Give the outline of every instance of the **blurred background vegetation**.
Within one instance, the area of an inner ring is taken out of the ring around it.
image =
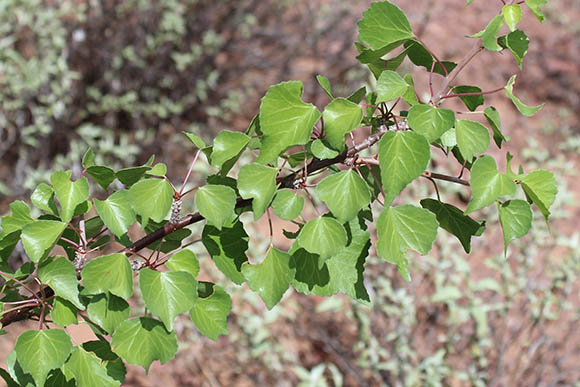
[[[473,244],[471,256],[463,253],[459,243],[441,231],[432,254],[413,258],[413,282],[403,283],[391,266],[372,256],[367,260],[365,282],[374,304],[367,307],[340,296],[326,299],[289,292],[282,303],[270,312],[249,289],[228,284],[214,267],[201,246],[194,246],[209,279],[222,282],[233,295],[235,308],[229,319],[230,335],[214,343],[201,336],[185,318],[177,325],[182,341],[180,352],[171,364],[153,366],[147,377],[141,368],[130,366],[126,386],[250,386],[254,385],[303,386],[542,385],[580,385],[580,233],[576,220],[580,215],[578,170],[580,159],[580,4],[575,0],[549,0],[546,23],[540,25],[527,14],[524,27],[532,42],[516,87],[525,101],[548,103],[533,119],[523,119],[500,94],[488,99],[501,113],[504,130],[513,140],[495,156],[503,161],[506,149],[517,154],[524,167],[552,169],[558,178],[560,195],[554,206],[551,232],[537,213],[532,234],[513,244],[505,260],[495,209],[487,210],[488,232]],[[98,0],[1,0],[0,5],[0,204],[3,214],[11,200],[24,198],[55,169],[72,169],[78,176],[82,154],[91,146],[101,162],[119,168],[143,163],[152,153],[168,165],[168,177],[181,181],[193,156],[181,130],[195,131],[209,141],[222,129],[245,130],[269,85],[294,78],[305,82],[305,99],[323,107],[328,101],[314,79],[317,73],[330,78],[336,95],[345,95],[374,80],[355,60],[356,21],[371,2],[360,0]],[[406,12],[416,33],[443,59],[457,60],[471,43],[462,36],[479,31],[502,5],[476,0],[468,9],[458,0],[394,1]],[[518,69],[510,57],[484,54],[464,79],[490,89],[501,86]],[[252,238],[248,255],[259,258],[267,242],[259,225],[243,219]],[[422,182],[409,186],[402,201],[434,194],[431,186]],[[442,194],[459,203],[469,197],[465,192],[441,183]],[[0,337],[1,354],[11,351],[17,332]],[[197,186],[210,172],[201,162],[196,168]],[[425,72],[414,74],[418,85]]]

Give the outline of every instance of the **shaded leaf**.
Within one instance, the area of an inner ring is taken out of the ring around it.
[[[410,40],[405,43],[405,47],[407,48],[407,54],[412,63],[418,66],[423,66],[429,73],[433,67],[433,72],[441,75],[445,77],[445,71],[446,69],[447,73],[451,72],[457,65],[455,63],[447,61],[443,61],[439,65],[435,60],[426,48],[419,42],[415,40]],[[437,63],[433,66],[434,60]],[[443,65],[445,70],[440,66]]]
[[[495,107],[490,106],[485,109],[484,112],[485,117],[490,125],[493,131],[493,135],[494,141],[500,150],[501,148],[502,142],[509,142],[509,137],[503,135],[501,131],[501,123],[499,113]]]
[[[287,220],[292,220],[300,215],[304,207],[304,198],[296,195],[292,190],[288,189],[283,189],[278,191],[272,203],[274,213],[282,219]]]
[[[297,238],[297,243],[306,250],[311,253],[320,255],[321,264],[327,259],[339,252],[347,243],[347,236],[344,227],[335,219],[326,216],[313,219],[307,222],[301,230]]]
[[[116,175],[113,169],[105,166],[91,166],[86,169],[86,173],[90,176],[105,190],[107,190],[109,185],[116,179]]]
[[[218,268],[230,279],[237,284],[241,284],[245,281],[244,277],[241,273],[242,264],[248,260],[244,252],[248,249],[248,242],[249,238],[245,231],[242,223],[238,219],[234,223],[223,225],[221,231],[210,225],[206,225],[203,230],[202,237],[202,242]]]
[[[228,334],[227,323],[227,317],[232,307],[231,297],[225,292],[223,288],[217,285],[205,282],[199,282],[199,288],[207,291],[203,294],[199,293],[198,298],[190,312],[190,317],[199,331],[205,336],[217,342],[219,335]]]
[[[87,306],[87,310],[89,318],[96,323],[108,333],[112,334],[119,325],[128,319],[131,311],[129,305],[125,300],[110,293],[106,293],[104,294],[98,294],[91,298]]]
[[[252,207],[254,214],[254,220],[258,220],[264,213],[270,204],[276,192],[276,177],[278,170],[274,168],[255,163],[251,163],[243,166],[240,170],[238,176],[238,187],[241,197],[245,199],[252,199]]]
[[[510,242],[525,235],[531,229],[533,216],[530,206],[526,201],[518,199],[507,201],[500,205],[498,203],[499,217],[503,232],[504,238],[504,253],[505,253]]]
[[[484,104],[484,95],[464,95],[459,97],[466,106],[469,111],[476,111],[477,107]],[[461,94],[464,93],[478,93],[482,92],[482,89],[476,86],[461,85],[463,86],[457,86],[452,89],[453,93]]]

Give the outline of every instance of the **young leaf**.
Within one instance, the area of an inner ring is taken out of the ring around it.
[[[396,72],[387,70],[387,71],[382,72],[377,82],[377,99],[376,103],[387,102],[403,96],[407,91],[409,87],[408,83]]]
[[[94,165],[95,165],[94,158],[95,160],[95,155],[93,150],[89,147],[83,156],[82,161],[82,167],[86,169]]]
[[[523,115],[528,116],[532,116],[542,108],[544,104],[536,106],[530,106],[526,105],[517,97],[513,93],[513,86],[515,82],[516,76],[517,75],[513,75],[509,80],[505,87],[506,97],[510,98],[516,107]]]
[[[191,142],[191,143],[199,149],[203,149],[207,147],[205,143],[200,137],[193,133],[184,131],[182,132]]]
[[[481,222],[474,220],[468,216],[464,215],[462,211],[455,206],[432,199],[424,199],[420,201],[421,206],[429,210],[435,214],[439,223],[440,227],[457,237],[457,238],[461,243],[466,253],[470,253],[471,244],[471,236],[480,236],[485,229],[485,221]]]
[[[234,190],[228,186],[208,184],[199,188],[195,197],[195,205],[200,213],[207,221],[221,230],[223,224],[233,215],[236,202],[236,194]]]
[[[262,147],[257,162],[264,164],[273,162],[281,152],[292,146],[306,144],[309,140],[314,124],[320,119],[320,113],[314,105],[303,102],[301,98],[303,91],[303,83],[298,81],[284,82],[277,85],[270,86],[266,94],[262,99],[259,116],[261,130],[264,136],[262,140]]]
[[[146,227],[149,217],[156,222],[162,221],[168,213],[171,207],[173,200],[173,190],[170,184],[165,179],[158,179],[152,178],[140,181],[132,185],[128,192],[128,198],[137,215],[141,215],[143,227]]]
[[[521,6],[518,4],[506,4],[502,9],[502,14],[506,23],[512,32],[516,30],[517,25],[521,19],[522,13]]]
[[[165,176],[167,172],[167,168],[166,164],[159,162],[161,163],[157,163],[148,171],[148,175],[163,177]]]
[[[270,246],[268,253],[263,262],[257,265],[251,265],[245,262],[242,268],[242,272],[248,283],[250,289],[258,293],[266,305],[268,309],[272,309],[280,300],[288,288],[294,276],[296,270],[294,262],[291,255],[287,253]]]
[[[128,197],[128,193],[125,189],[114,193],[105,200],[104,201],[94,198],[93,202],[96,210],[103,222],[112,233],[119,238],[128,231],[130,226],[135,222],[136,218],[135,212],[132,209]]]
[[[545,18],[541,10],[546,4],[548,0],[525,0],[525,2],[528,7],[540,22],[544,22]]]
[[[56,295],[71,302],[79,309],[84,310],[84,306],[79,298],[78,283],[75,267],[73,265],[69,260],[64,257],[58,257],[53,261],[43,265],[38,268],[38,276],[41,282],[50,286],[54,291]]]
[[[552,172],[545,170],[536,170],[525,175],[521,175],[516,178],[520,183],[527,196],[541,211],[547,221],[550,214],[549,208],[554,202],[557,192],[556,180]]]
[[[481,37],[483,47],[490,51],[501,51],[502,47],[498,45],[497,40],[497,35],[504,23],[504,17],[501,15],[497,15],[488,24],[485,29],[476,34],[469,36],[472,37],[477,38]]]
[[[304,198],[297,196],[292,190],[286,189],[282,189],[277,192],[272,204],[273,209],[275,214],[282,219],[287,220],[292,220],[300,215],[304,207]]]
[[[499,43],[503,46],[509,49],[512,54],[516,60],[520,69],[522,68],[523,59],[527,52],[529,45],[529,39],[523,31],[519,30],[515,30],[509,34],[500,38]]]
[[[63,368],[64,372],[73,375],[78,386],[94,386],[111,387],[120,386],[120,383],[108,375],[107,370],[98,357],[93,353],[85,351],[82,347],[74,347],[70,356]]]
[[[84,176],[73,183],[70,179],[70,172],[58,171],[51,174],[51,182],[54,188],[56,196],[61,206],[61,218],[63,222],[69,222],[73,217],[76,207],[88,199],[89,195],[89,184],[86,178]]]
[[[402,10],[395,5],[387,1],[371,3],[370,7],[363,13],[363,17],[358,23],[358,28],[359,32],[358,37],[360,41],[366,44],[376,51],[386,46],[397,45],[413,37],[413,32],[408,20]]]
[[[238,176],[238,187],[241,197],[245,199],[253,198],[252,203],[252,207],[254,214],[254,220],[258,220],[264,213],[270,204],[276,192],[276,177],[278,170],[274,168],[255,163],[251,163],[243,166],[240,170]]]
[[[336,174],[331,175],[322,180],[315,189],[320,199],[326,203],[329,209],[341,223],[345,223],[356,217],[359,211],[369,205],[371,201],[371,196],[369,188],[366,183],[354,170],[344,170]]]
[[[190,312],[190,317],[199,331],[205,336],[216,341],[220,335],[229,333],[227,326],[227,317],[232,307],[231,297],[225,292],[223,288],[217,285],[204,282],[199,282],[199,289],[212,289],[205,294],[198,293],[198,298]]]
[[[202,237],[202,242],[218,268],[221,271],[236,284],[240,284],[245,281],[244,277],[241,273],[242,264],[248,260],[244,252],[248,249],[248,244],[249,238],[245,231],[241,222],[237,220],[232,224],[227,224],[222,227],[221,231],[210,225],[206,225],[203,230]]]
[[[385,205],[388,206],[394,199],[405,187],[408,184],[423,173],[430,159],[430,153],[429,144],[424,136],[410,131],[399,132],[391,131],[384,134],[379,143],[379,161],[381,172],[381,177],[382,183],[385,189]]]
[[[195,301],[197,296],[197,283],[191,274],[184,272],[160,272],[152,270],[148,268],[142,268],[139,273],[139,284],[145,305],[153,315],[160,317],[168,331],[173,331],[173,326],[175,318],[180,314],[186,312],[193,307]]]
[[[329,143],[325,140],[317,139],[310,143],[310,151],[312,152],[313,156],[321,160],[330,159],[335,158],[339,153],[326,144]]]
[[[186,272],[190,274],[195,278],[198,274],[200,270],[200,265],[194,252],[190,250],[185,249],[173,254],[171,258],[166,262],[166,266],[172,271],[182,271]]]
[[[325,76],[321,75],[316,75],[316,79],[331,101],[335,98],[332,94],[330,82]]]
[[[502,205],[498,204],[499,217],[504,236],[504,253],[507,252],[507,248],[510,242],[527,234],[531,227],[533,216],[530,206],[526,201],[518,199],[506,201]]]
[[[114,170],[108,167],[104,166],[92,166],[86,169],[86,173],[90,176],[105,190],[107,190],[109,185],[115,180],[116,176]]]
[[[398,271],[405,280],[410,281],[411,278],[408,269],[408,261],[405,256],[405,252],[409,249],[415,250],[421,254],[426,254],[430,251],[437,234],[437,229],[439,225],[434,214],[428,210],[410,205],[404,205],[393,207],[386,207],[377,220],[377,237],[378,237],[376,249],[379,256],[388,262],[397,265]]]
[[[250,137],[243,133],[226,130],[221,130],[214,140],[212,153],[211,156],[211,164],[218,168],[222,168],[222,165],[227,161],[236,157],[243,150],[250,140]]]
[[[347,98],[347,100],[356,104],[358,104],[363,100],[366,95],[366,88],[367,87],[363,86],[353,93]]]
[[[405,102],[411,106],[418,105],[419,103],[414,87],[414,83],[413,78],[411,74],[406,74],[404,78],[405,80],[408,84],[410,86],[402,97]]]
[[[17,339],[14,349],[17,360],[25,373],[31,374],[37,386],[44,387],[47,376],[52,369],[60,368],[68,357],[72,349],[71,339],[64,330],[56,329],[40,330],[30,330],[23,333]]]
[[[32,262],[37,263],[45,256],[48,254],[66,227],[66,223],[49,220],[38,220],[27,224],[22,227],[22,231],[21,238],[24,249]]]
[[[133,293],[133,275],[128,258],[124,254],[116,253],[99,257],[91,260],[86,264],[81,273],[82,278],[85,289],[89,294],[95,294],[109,292],[122,298],[129,298]]]
[[[171,360],[174,356],[178,349],[176,333],[167,331],[161,322],[150,318],[133,318],[122,323],[115,331],[112,335],[111,346],[113,351],[128,363],[140,365],[147,371],[154,360],[158,360],[163,364]]]
[[[457,145],[464,159],[470,162],[473,160],[473,156],[475,155],[484,153],[488,148],[490,144],[490,138],[488,129],[479,122],[468,120],[458,120],[456,123],[456,135]]]
[[[311,253],[320,255],[321,264],[327,259],[336,254],[347,245],[347,236],[344,227],[335,219],[326,216],[316,218],[308,221],[300,231],[296,241],[300,247],[302,247]]]
[[[469,111],[476,111],[477,107],[484,104],[484,95],[464,95],[459,97],[466,106]],[[477,93],[482,92],[482,89],[476,86],[461,85],[463,86],[457,86],[452,89],[453,93],[461,94],[462,93]]]
[[[112,334],[118,326],[129,318],[131,310],[129,304],[123,299],[107,292],[103,294],[98,294],[91,298],[91,299],[87,306],[87,312],[90,319],[96,323],[108,333]]]
[[[470,185],[472,190],[472,199],[468,205],[464,213],[467,214],[485,207],[492,203],[497,199],[503,196],[514,195],[516,190],[516,185],[508,175],[500,173],[497,169],[496,162],[491,156],[486,155],[477,159],[472,166],[471,171]]]
[[[496,108],[491,105],[484,110],[484,114],[493,131],[493,135],[494,141],[500,150],[501,148],[502,142],[508,142],[510,138],[504,135],[501,131],[501,123],[499,114]]]
[[[347,134],[359,126],[363,117],[363,113],[361,107],[357,104],[343,98],[338,98],[331,101],[326,107],[323,113],[324,123],[324,130],[328,141],[333,148],[339,150],[343,150],[345,146],[344,141],[346,133]]]
[[[58,210],[55,203],[54,198],[54,191],[52,187],[44,183],[40,183],[37,187],[32,194],[30,198],[32,203],[38,208],[45,211],[58,216]]]
[[[438,140],[443,133],[455,126],[455,114],[452,110],[439,108],[424,104],[419,104],[411,107],[408,114],[408,124],[414,131],[426,137],[429,143]]]

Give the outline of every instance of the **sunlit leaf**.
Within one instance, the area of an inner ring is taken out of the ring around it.
[[[57,198],[60,204],[61,210],[61,218],[63,222],[69,222],[73,217],[76,207],[88,199],[89,195],[89,184],[86,178],[84,176],[73,183],[70,179],[70,172],[58,171],[51,174],[51,181]]]
[[[467,214],[490,205],[497,199],[503,196],[514,195],[516,190],[516,185],[508,175],[500,173],[497,169],[496,162],[491,156],[486,155],[477,159],[472,166],[471,171],[470,185],[472,190],[472,198],[464,213]]]
[[[531,229],[533,216],[530,206],[526,201],[518,199],[506,201],[502,205],[498,204],[499,215],[504,237],[504,252],[507,251],[507,247],[512,240],[522,237]]]
[[[464,159],[470,162],[473,160],[473,156],[484,153],[488,148],[490,144],[490,138],[488,129],[479,122],[468,120],[458,120],[456,123],[456,135],[457,145]]]
[[[517,97],[513,93],[513,86],[515,82],[516,76],[517,75],[513,75],[509,80],[505,87],[505,91],[508,98],[510,98],[516,107],[523,115],[528,116],[532,116],[542,108],[544,104],[536,106],[529,106],[525,104]]]
[[[231,297],[225,292],[223,288],[217,285],[205,282],[199,282],[199,289],[198,298],[190,312],[190,317],[199,331],[204,335],[212,340],[217,341],[219,335],[228,334],[227,323],[227,317],[232,307]],[[202,294],[202,290],[207,290],[206,294]]]
[[[354,170],[350,169],[329,176],[322,180],[317,186],[316,191],[320,199],[325,202],[330,210],[340,222],[344,223],[349,221],[355,217],[360,210],[368,206],[371,200],[371,196],[369,188],[366,183]]]
[[[118,237],[120,237],[128,231],[130,226],[135,222],[136,218],[135,213],[131,207],[126,189],[114,193],[105,200],[103,201],[96,198],[93,199],[94,205],[96,210],[103,222],[112,233]]]
[[[195,200],[195,205],[202,216],[211,224],[220,229],[227,219],[228,219],[233,215],[236,202],[236,194],[234,190],[228,186],[208,184],[199,188],[196,193]]]
[[[71,302],[79,309],[84,310],[84,306],[79,298],[78,281],[75,267],[66,257],[59,257],[52,261],[44,264],[38,268],[38,276],[40,281],[50,286],[54,291],[56,295]]]
[[[455,126],[455,114],[452,110],[439,108],[424,104],[419,104],[411,107],[408,114],[408,122],[410,127],[416,132],[426,137],[429,143],[438,140],[443,133]]]
[[[302,247],[311,253],[320,255],[322,262],[339,252],[347,243],[347,236],[344,228],[337,220],[327,216],[318,217],[307,222],[301,230],[297,238],[297,243]]]
[[[359,32],[358,36],[359,40],[376,50],[383,48],[383,47],[403,42],[413,37],[413,32],[408,20],[402,10],[395,5],[387,1],[371,3],[370,7],[363,13],[363,17],[358,23],[358,28]]]
[[[278,170],[274,168],[255,163],[251,163],[243,166],[240,170],[238,176],[238,187],[241,197],[245,199],[252,199],[252,207],[254,214],[254,220],[259,219],[264,213],[270,204],[276,192],[276,177]]]
[[[296,195],[292,190],[286,189],[278,190],[272,204],[272,206],[275,214],[282,219],[287,220],[292,220],[299,216],[302,211],[304,207],[304,198]]]
[[[38,263],[43,257],[47,256],[50,251],[57,241],[67,224],[61,222],[49,220],[38,220],[27,224],[22,229],[21,239],[24,249],[31,261]]]
[[[84,267],[81,274],[86,291],[90,294],[95,294],[109,292],[123,298],[129,298],[133,293],[133,275],[128,258],[123,254],[116,253],[99,257],[91,260]]]

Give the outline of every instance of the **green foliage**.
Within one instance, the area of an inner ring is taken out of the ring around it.
[[[184,133],[196,148],[194,164],[202,150],[217,172],[189,191],[177,190],[164,163],[154,163],[154,157],[141,166],[121,168],[91,149],[82,156],[82,172],[58,171],[36,188],[30,200],[38,209],[33,213],[22,200],[11,204],[12,215],[3,216],[0,238],[0,273],[5,280],[0,297],[2,323],[7,326],[18,319],[37,317],[42,328],[50,315],[54,324],[65,326],[83,319],[100,339],[74,348],[66,332],[56,329],[24,332],[18,339],[8,364],[10,378],[22,383],[32,378],[37,385],[69,381],[81,385],[118,385],[124,381],[124,362],[142,366],[147,371],[154,360],[165,363],[174,357],[178,347],[175,320],[187,314],[200,333],[213,340],[227,333],[232,300],[225,287],[197,280],[202,268],[195,253],[184,248],[201,241],[216,267],[235,285],[245,283],[272,311],[290,287],[302,293],[328,296],[341,292],[364,305],[372,301],[365,285],[365,265],[374,253],[396,267],[401,277],[409,282],[414,269],[407,250],[428,255],[441,228],[454,235],[469,253],[472,238],[483,234],[487,224],[466,215],[496,204],[505,247],[531,230],[533,203],[547,220],[557,192],[555,176],[546,170],[512,173],[509,155],[505,173],[499,172],[495,159],[487,153],[490,143],[489,129],[480,122],[456,119],[456,111],[440,106],[449,98],[459,97],[474,114],[485,103],[481,87],[449,85],[463,66],[440,60],[415,36],[403,11],[388,1],[372,3],[359,22],[359,59],[377,78],[376,92],[361,88],[348,98],[334,98],[330,80],[322,76],[316,78],[331,100],[323,110],[303,100],[303,83],[295,80],[270,86],[261,102],[259,113],[245,133],[222,130],[209,148],[195,133]],[[477,52],[468,55],[467,62],[484,48],[494,52],[509,48],[520,65],[527,51],[527,38],[515,29],[521,18],[520,4],[509,4],[478,35]],[[160,116],[178,115],[190,103],[138,104],[139,96],[130,92],[89,104],[91,113],[112,109],[142,113],[150,109]],[[418,100],[412,76],[395,72],[407,56],[413,64],[444,77],[442,87],[425,102]],[[184,8],[175,7],[163,14],[152,46],[185,40],[187,28]],[[249,238],[243,222],[256,221],[267,213],[271,236],[268,250],[260,257],[248,259]],[[437,181],[471,187],[472,197],[464,210],[442,201]],[[422,197],[421,207],[404,203],[400,193],[411,184],[416,187],[421,176],[433,182],[438,200]],[[469,180],[430,171],[431,146],[457,168],[469,170]],[[454,306],[464,295],[455,285],[438,281],[431,300]],[[282,232],[292,246],[288,251],[274,246],[272,212],[296,227]],[[416,366],[419,373],[445,375],[444,349]],[[499,112],[490,106],[481,111],[490,125],[498,148],[508,139],[500,130]],[[476,321],[477,336],[487,335],[486,315],[474,298],[465,312]],[[14,271],[7,261],[20,240],[30,261]],[[522,114],[530,116],[542,107],[527,107],[513,93],[514,75],[504,90]],[[145,59],[131,47],[119,55],[145,72]],[[182,71],[198,60],[194,54],[172,53],[171,58]],[[298,372],[303,379],[319,380],[324,366]],[[222,47],[221,37],[209,30],[204,36],[207,46]],[[181,204],[194,202],[198,212],[182,216]],[[43,287],[38,293],[23,295],[33,280]],[[538,17],[542,2],[525,2]],[[345,135],[362,128],[364,135],[345,141]],[[133,241],[129,228],[139,229],[145,236]],[[513,31],[507,36],[497,37],[504,23]],[[194,232],[186,227],[204,221],[206,225]],[[66,256],[58,256],[53,247],[64,248]],[[134,292],[134,276],[138,276],[139,292]],[[400,50],[390,59],[383,58],[393,50]],[[377,231],[374,249],[370,233]],[[97,215],[89,218],[93,204]],[[142,303],[146,313],[133,305]],[[196,90],[198,98],[208,90]],[[493,289],[491,282],[479,286]]]

